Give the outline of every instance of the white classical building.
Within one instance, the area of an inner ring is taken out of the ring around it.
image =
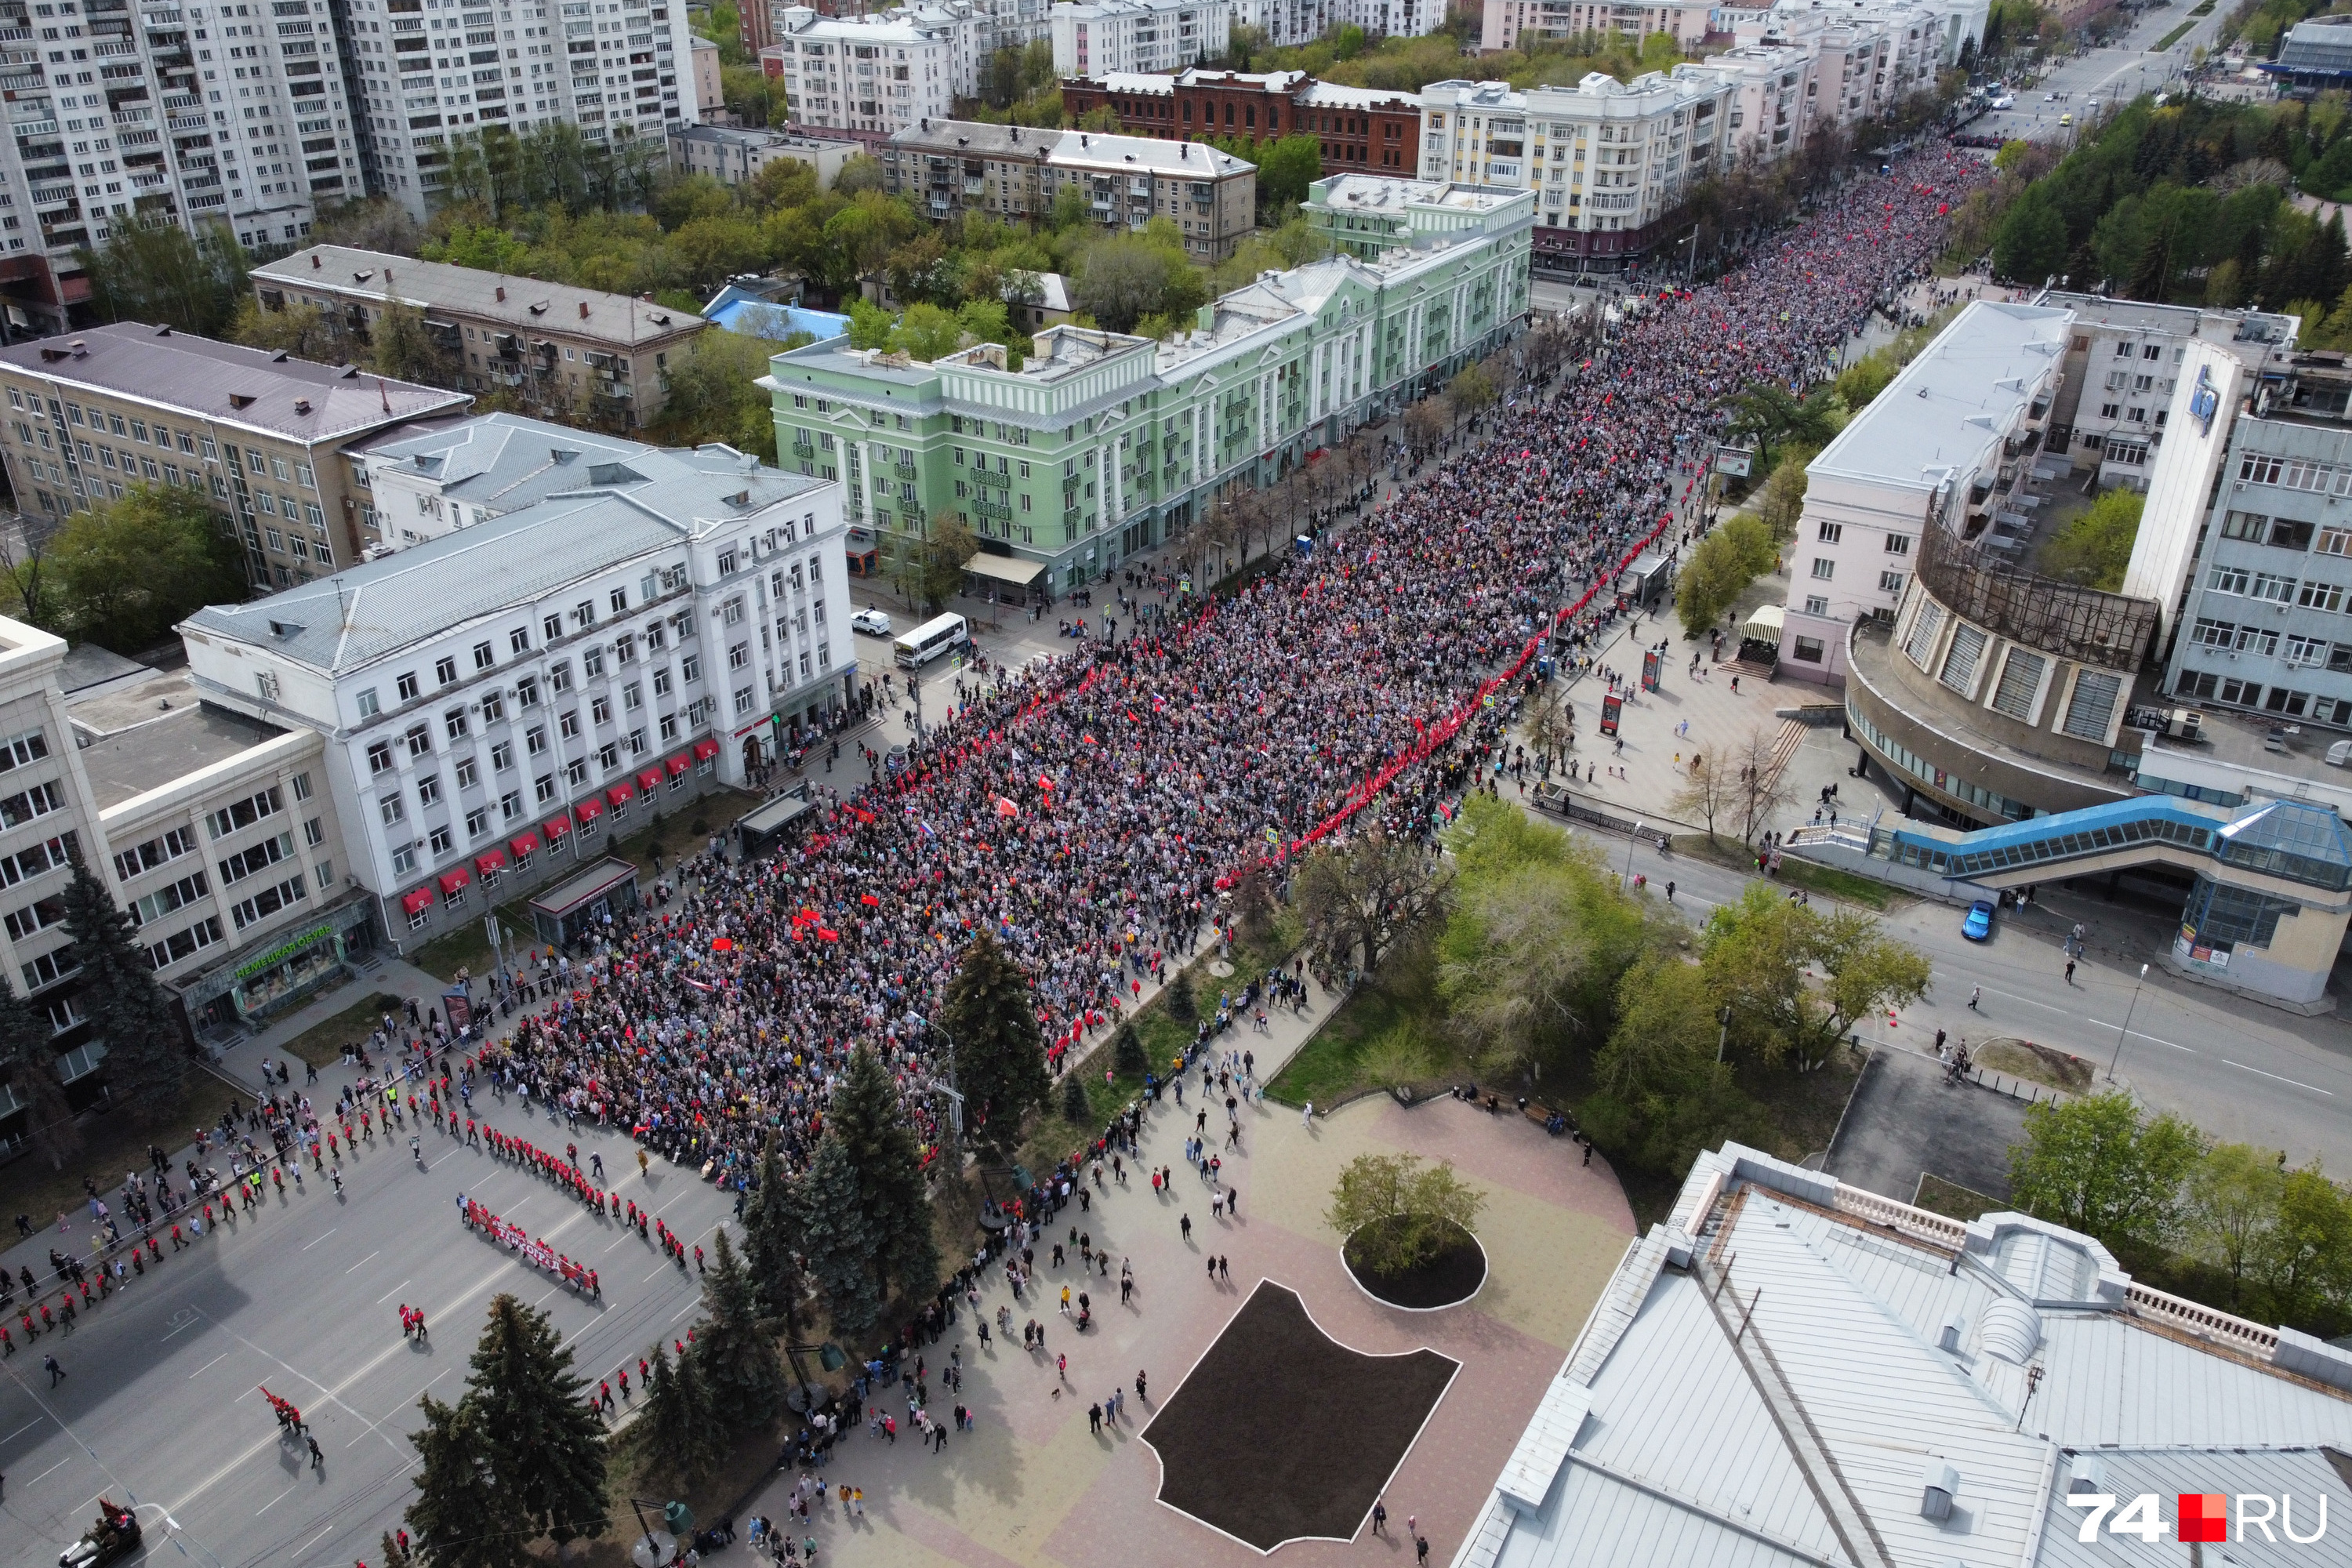
[[[1172,73],[1207,58],[1222,56],[1228,46],[1233,17],[1233,0],[1086,0],[1052,5],[1050,26],[1057,75],[1099,78],[1108,73]]]
[[[486,904],[467,889],[519,875],[534,881],[572,866],[659,801],[684,798],[713,778],[738,784],[793,734],[851,700],[855,678],[840,485],[768,469],[752,458],[709,448],[687,455],[657,483],[636,475],[652,459],[633,458],[625,475],[590,465],[578,485],[269,599],[200,609],[181,627],[197,691],[207,703],[323,739],[322,780],[343,826],[343,857],[397,940],[452,927]]]
[[[1354,25],[1370,36],[1420,37],[1433,33],[1444,24],[1447,9],[1444,0],[1234,0],[1234,21],[1265,31],[1270,42],[1278,47],[1300,47],[1339,28]]]
[[[777,43],[761,52],[763,68],[784,84],[794,126],[887,135],[928,119],[948,119],[956,98],[975,96],[983,48],[983,16],[968,4],[903,8],[876,16],[826,16],[803,5],[773,9]]]

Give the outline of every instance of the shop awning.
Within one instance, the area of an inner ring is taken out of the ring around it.
[[[625,783],[609,787],[605,794],[605,799],[615,807],[625,805],[634,797],[635,789],[632,784]]]
[[[636,780],[639,789],[649,795],[660,786],[663,776],[662,770],[657,767],[649,767],[639,774]]]
[[[1013,585],[1026,586],[1047,570],[1047,563],[982,552],[972,555],[965,563],[964,570],[971,575],[1001,582]]]
[[[541,841],[536,830],[518,836],[510,840],[509,847],[514,855],[520,858],[537,853],[541,848]]]
[[[688,752],[682,752],[668,758],[666,763],[667,769],[672,777],[681,776],[688,773],[691,767],[691,758]]]
[[[503,850],[492,849],[476,857],[474,864],[478,873],[485,876],[505,870],[507,865],[506,855]]]
[[[1742,637],[1761,641],[1778,641],[1785,625],[1785,605],[1767,605],[1758,608],[1741,628]]]
[[[433,892],[429,886],[416,888],[402,897],[401,904],[405,914],[415,915],[432,903]]]
[[[574,805],[574,813],[583,826],[595,821],[603,813],[604,808],[603,802],[593,796],[583,800]]]
[[[706,761],[716,755],[719,749],[719,742],[714,738],[707,737],[696,742],[693,748],[693,755],[697,761]]]
[[[464,868],[457,868],[441,875],[436,881],[443,894],[447,895],[455,894],[468,885],[471,879],[470,874]]]
[[[568,816],[560,816],[543,823],[541,830],[551,845],[571,831],[572,825]]]

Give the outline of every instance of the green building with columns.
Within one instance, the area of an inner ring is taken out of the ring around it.
[[[1128,557],[1173,538],[1233,487],[1266,485],[1362,425],[1386,419],[1516,333],[1528,310],[1535,194],[1461,187],[1464,200],[1416,202],[1406,213],[1428,212],[1423,232],[1386,235],[1377,256],[1343,253],[1289,271],[1271,272],[1202,308],[1193,324],[1163,342],[1067,325],[1043,330],[1020,370],[1009,369],[1003,346],[980,344],[925,364],[902,354],[851,348],[845,336],[774,355],[769,377],[783,468],[842,481],[854,552],[871,547],[887,560],[894,535],[919,535],[940,515],[959,515],[982,543],[968,570],[972,587],[1013,602],[1047,601],[1105,576]]]

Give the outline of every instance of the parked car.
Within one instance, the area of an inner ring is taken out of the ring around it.
[[[892,624],[888,615],[876,607],[870,606],[856,612],[852,618],[853,629],[856,632],[887,638],[892,635]]]
[[[1990,901],[1979,900],[1972,903],[1964,919],[1962,933],[1969,941],[1982,942],[1989,940],[1993,923],[1994,907]]]
[[[2007,110],[2012,109],[2015,103],[2013,97],[2004,94],[1991,99],[1990,107],[1995,110]]]

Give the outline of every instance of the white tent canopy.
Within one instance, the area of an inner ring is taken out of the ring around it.
[[[1741,628],[1741,638],[1778,643],[1785,623],[1785,606],[1767,604],[1756,610]]]

